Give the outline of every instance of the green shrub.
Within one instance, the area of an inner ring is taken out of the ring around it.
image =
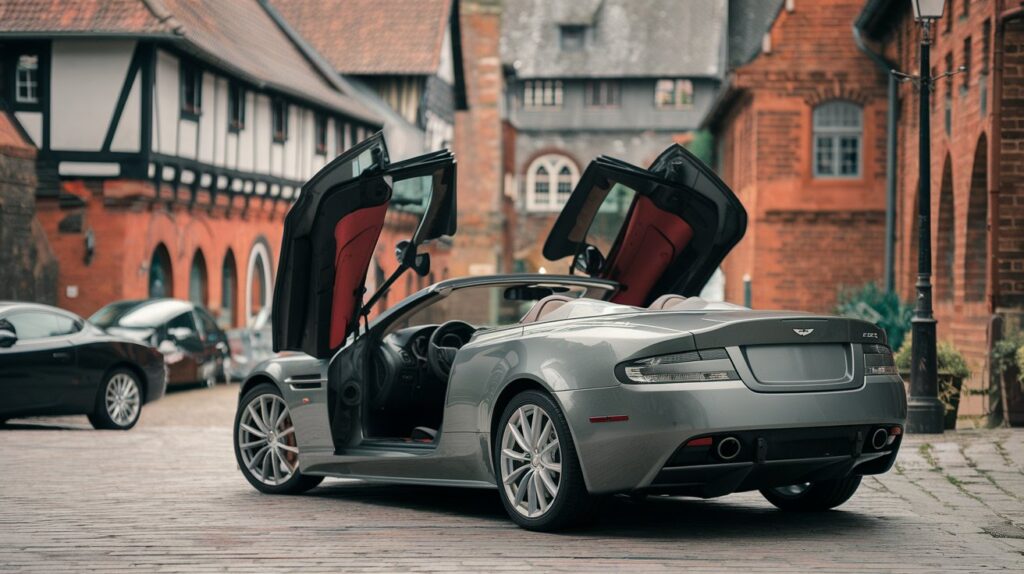
[[[865,320],[875,324],[886,332],[889,346],[894,349],[900,349],[909,330],[912,308],[894,293],[885,291],[872,282],[858,287],[842,288],[838,292],[836,313],[843,316]]]
[[[940,341],[937,346],[937,368],[940,375],[947,375],[961,379],[966,379],[972,375],[964,357],[951,343]],[[910,373],[912,341],[908,338],[895,354],[895,364],[901,373]]]

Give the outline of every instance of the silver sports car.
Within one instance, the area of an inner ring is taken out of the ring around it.
[[[430,261],[420,246],[456,231],[455,159],[446,151],[392,164],[379,134],[333,161],[306,184],[286,220],[273,311],[274,350],[296,352],[263,362],[243,384],[234,427],[235,454],[244,477],[262,493],[296,493],[311,489],[326,476],[393,482],[496,489],[511,519],[527,529],[554,530],[585,520],[603,495],[622,493],[712,497],[758,489],[771,503],[784,510],[826,510],[852,497],[863,475],[887,472],[898,455],[907,401],[883,330],[863,321],[793,312],[761,311],[699,299],[700,289],[745,231],[746,214],[735,196],[709,169],[678,145],[667,149],[647,170],[601,156],[587,167],[545,242],[543,256],[569,266],[568,275],[524,274],[457,278],[437,283],[377,313],[377,304],[402,273],[428,274]],[[384,221],[391,210],[419,217],[413,237],[397,245],[398,270],[367,295],[364,282]]]

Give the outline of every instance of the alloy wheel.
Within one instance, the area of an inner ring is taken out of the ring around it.
[[[112,421],[118,425],[124,427],[132,424],[135,420],[139,413],[141,401],[138,383],[130,374],[118,372],[108,382],[105,395],[105,404],[107,413]]]
[[[509,419],[503,431],[499,461],[502,486],[509,502],[519,514],[528,518],[536,518],[545,514],[557,497],[562,474],[560,442],[554,423],[544,409],[536,405],[526,404],[519,408]]]
[[[240,418],[237,430],[238,446],[242,461],[250,475],[266,485],[275,486],[285,483],[295,474],[298,468],[298,449],[295,437],[295,428],[292,422],[289,411],[283,399],[275,394],[263,394],[255,397],[245,406]]]

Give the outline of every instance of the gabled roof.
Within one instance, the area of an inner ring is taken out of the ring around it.
[[[358,101],[341,93],[285,33],[257,0],[4,0],[0,5],[0,37],[113,36],[152,38],[173,42],[197,57],[255,84],[379,125],[381,120]]]
[[[503,7],[501,41],[501,61],[521,78],[623,77],[721,77],[724,71],[727,0],[504,0]],[[560,27],[565,25],[583,25],[589,28],[585,48],[577,51],[562,51],[560,44]]]
[[[452,0],[274,0],[270,3],[278,10],[291,26],[328,60],[338,73],[356,75],[430,75],[436,73],[440,66],[445,34],[452,11]]]
[[[728,30],[729,62],[730,69],[738,67],[750,62],[760,53],[764,36],[770,29],[784,4],[784,0],[729,0]]]

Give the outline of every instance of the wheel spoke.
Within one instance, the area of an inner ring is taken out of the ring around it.
[[[508,458],[518,461],[528,461],[531,459],[527,454],[518,452],[511,449],[503,449],[502,454]]]
[[[545,488],[541,476],[541,472],[536,472],[534,475],[534,484],[533,486],[535,490],[540,513],[546,512],[549,505],[547,498],[544,492]]]
[[[511,422],[507,426],[508,431],[510,432],[512,437],[522,450],[528,453],[531,449],[524,438]]]
[[[240,443],[239,446],[241,448],[250,448],[257,445],[265,444],[268,442],[264,439],[256,439],[258,440],[242,443]]]
[[[250,419],[260,430],[265,435],[268,431],[263,424],[262,420],[251,403],[247,407],[250,417]]]
[[[528,465],[523,465],[508,473],[503,480],[503,483],[507,485],[512,483],[524,472],[532,468]]]
[[[261,438],[265,438],[267,436],[264,432],[244,423],[240,423],[240,428],[244,429],[247,432],[251,434]]]
[[[544,487],[550,494],[553,500],[557,493],[558,487],[554,482],[549,473],[546,469],[542,469],[537,472]]]
[[[514,503],[516,505],[522,504],[526,500],[527,490],[527,486],[531,479],[533,472],[531,468],[516,485],[516,489]]]
[[[520,436],[523,440],[525,446],[522,447],[527,451],[532,451],[533,447],[533,431],[531,427],[531,423],[527,419],[525,407],[519,410],[519,420],[521,432]]]
[[[284,444],[278,444],[278,448],[285,451],[293,453],[298,454],[299,451],[297,447],[292,446]]]
[[[561,463],[552,462],[541,460],[540,463],[542,468],[546,470],[556,472],[561,474]]]

